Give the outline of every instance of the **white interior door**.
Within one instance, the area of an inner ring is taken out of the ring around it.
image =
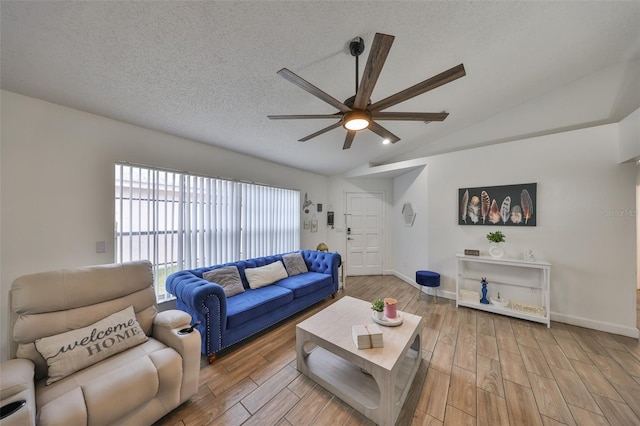
[[[354,193],[348,192],[346,196],[347,257],[346,261],[347,269],[347,275],[382,275],[383,267],[383,234],[382,229],[383,193]]]

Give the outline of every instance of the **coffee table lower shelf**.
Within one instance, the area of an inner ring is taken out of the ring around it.
[[[366,409],[373,410],[380,406],[380,390],[374,378],[352,363],[320,347],[316,347],[307,358],[308,376],[344,401],[361,412]],[[408,389],[415,374],[415,368],[418,361],[418,351],[410,349],[402,363],[395,386],[396,405],[400,403],[403,395]]]

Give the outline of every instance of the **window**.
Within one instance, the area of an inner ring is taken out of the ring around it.
[[[175,271],[213,265],[243,259],[298,250],[300,243],[299,191],[196,175],[149,168],[127,164],[115,164],[115,239],[116,261],[120,262],[147,259],[154,265],[154,272],[156,293],[159,302],[170,297],[165,288],[166,277]]]

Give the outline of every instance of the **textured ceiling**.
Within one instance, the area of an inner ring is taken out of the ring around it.
[[[379,164],[521,137],[569,127],[617,121],[640,105],[640,95],[627,90],[637,90],[637,65],[640,54],[640,2],[357,2],[353,1],[115,2],[1,2],[0,59],[1,87],[7,90],[326,175],[343,174],[367,164]],[[372,103],[463,62],[467,76],[394,107],[389,111],[450,112],[445,123],[385,122],[384,126],[403,139],[398,144],[382,146],[379,137],[369,131],[358,132],[350,151],[341,150],[346,132],[340,127],[302,144],[296,140],[332,123],[319,120],[269,121],[267,114],[307,114],[336,112],[329,106],[275,74],[285,66],[341,101],[355,94],[354,60],[347,51],[348,41],[357,36],[364,37],[367,50],[376,32],[393,34],[396,38],[372,96]],[[603,75],[594,90],[563,90],[594,75]],[[567,93],[545,103],[537,104],[535,100],[553,93]],[[514,125],[514,111],[527,118],[528,126]],[[545,105],[544,110],[536,110],[532,105]]]

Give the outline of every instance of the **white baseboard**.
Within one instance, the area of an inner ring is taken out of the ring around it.
[[[640,338],[640,329],[633,327],[628,327],[615,324],[597,321],[586,318],[551,312],[551,320],[554,321],[596,330],[602,331],[634,338]],[[398,278],[428,294],[433,295],[436,288],[426,287],[426,290],[422,290],[421,286],[416,283],[414,279],[395,271],[391,274]],[[456,295],[454,292],[444,291],[438,288],[436,296],[456,300]]]
[[[610,323],[598,321],[586,318],[551,312],[551,320],[554,321],[587,328],[625,336],[640,339],[640,329],[633,327],[628,327]]]

